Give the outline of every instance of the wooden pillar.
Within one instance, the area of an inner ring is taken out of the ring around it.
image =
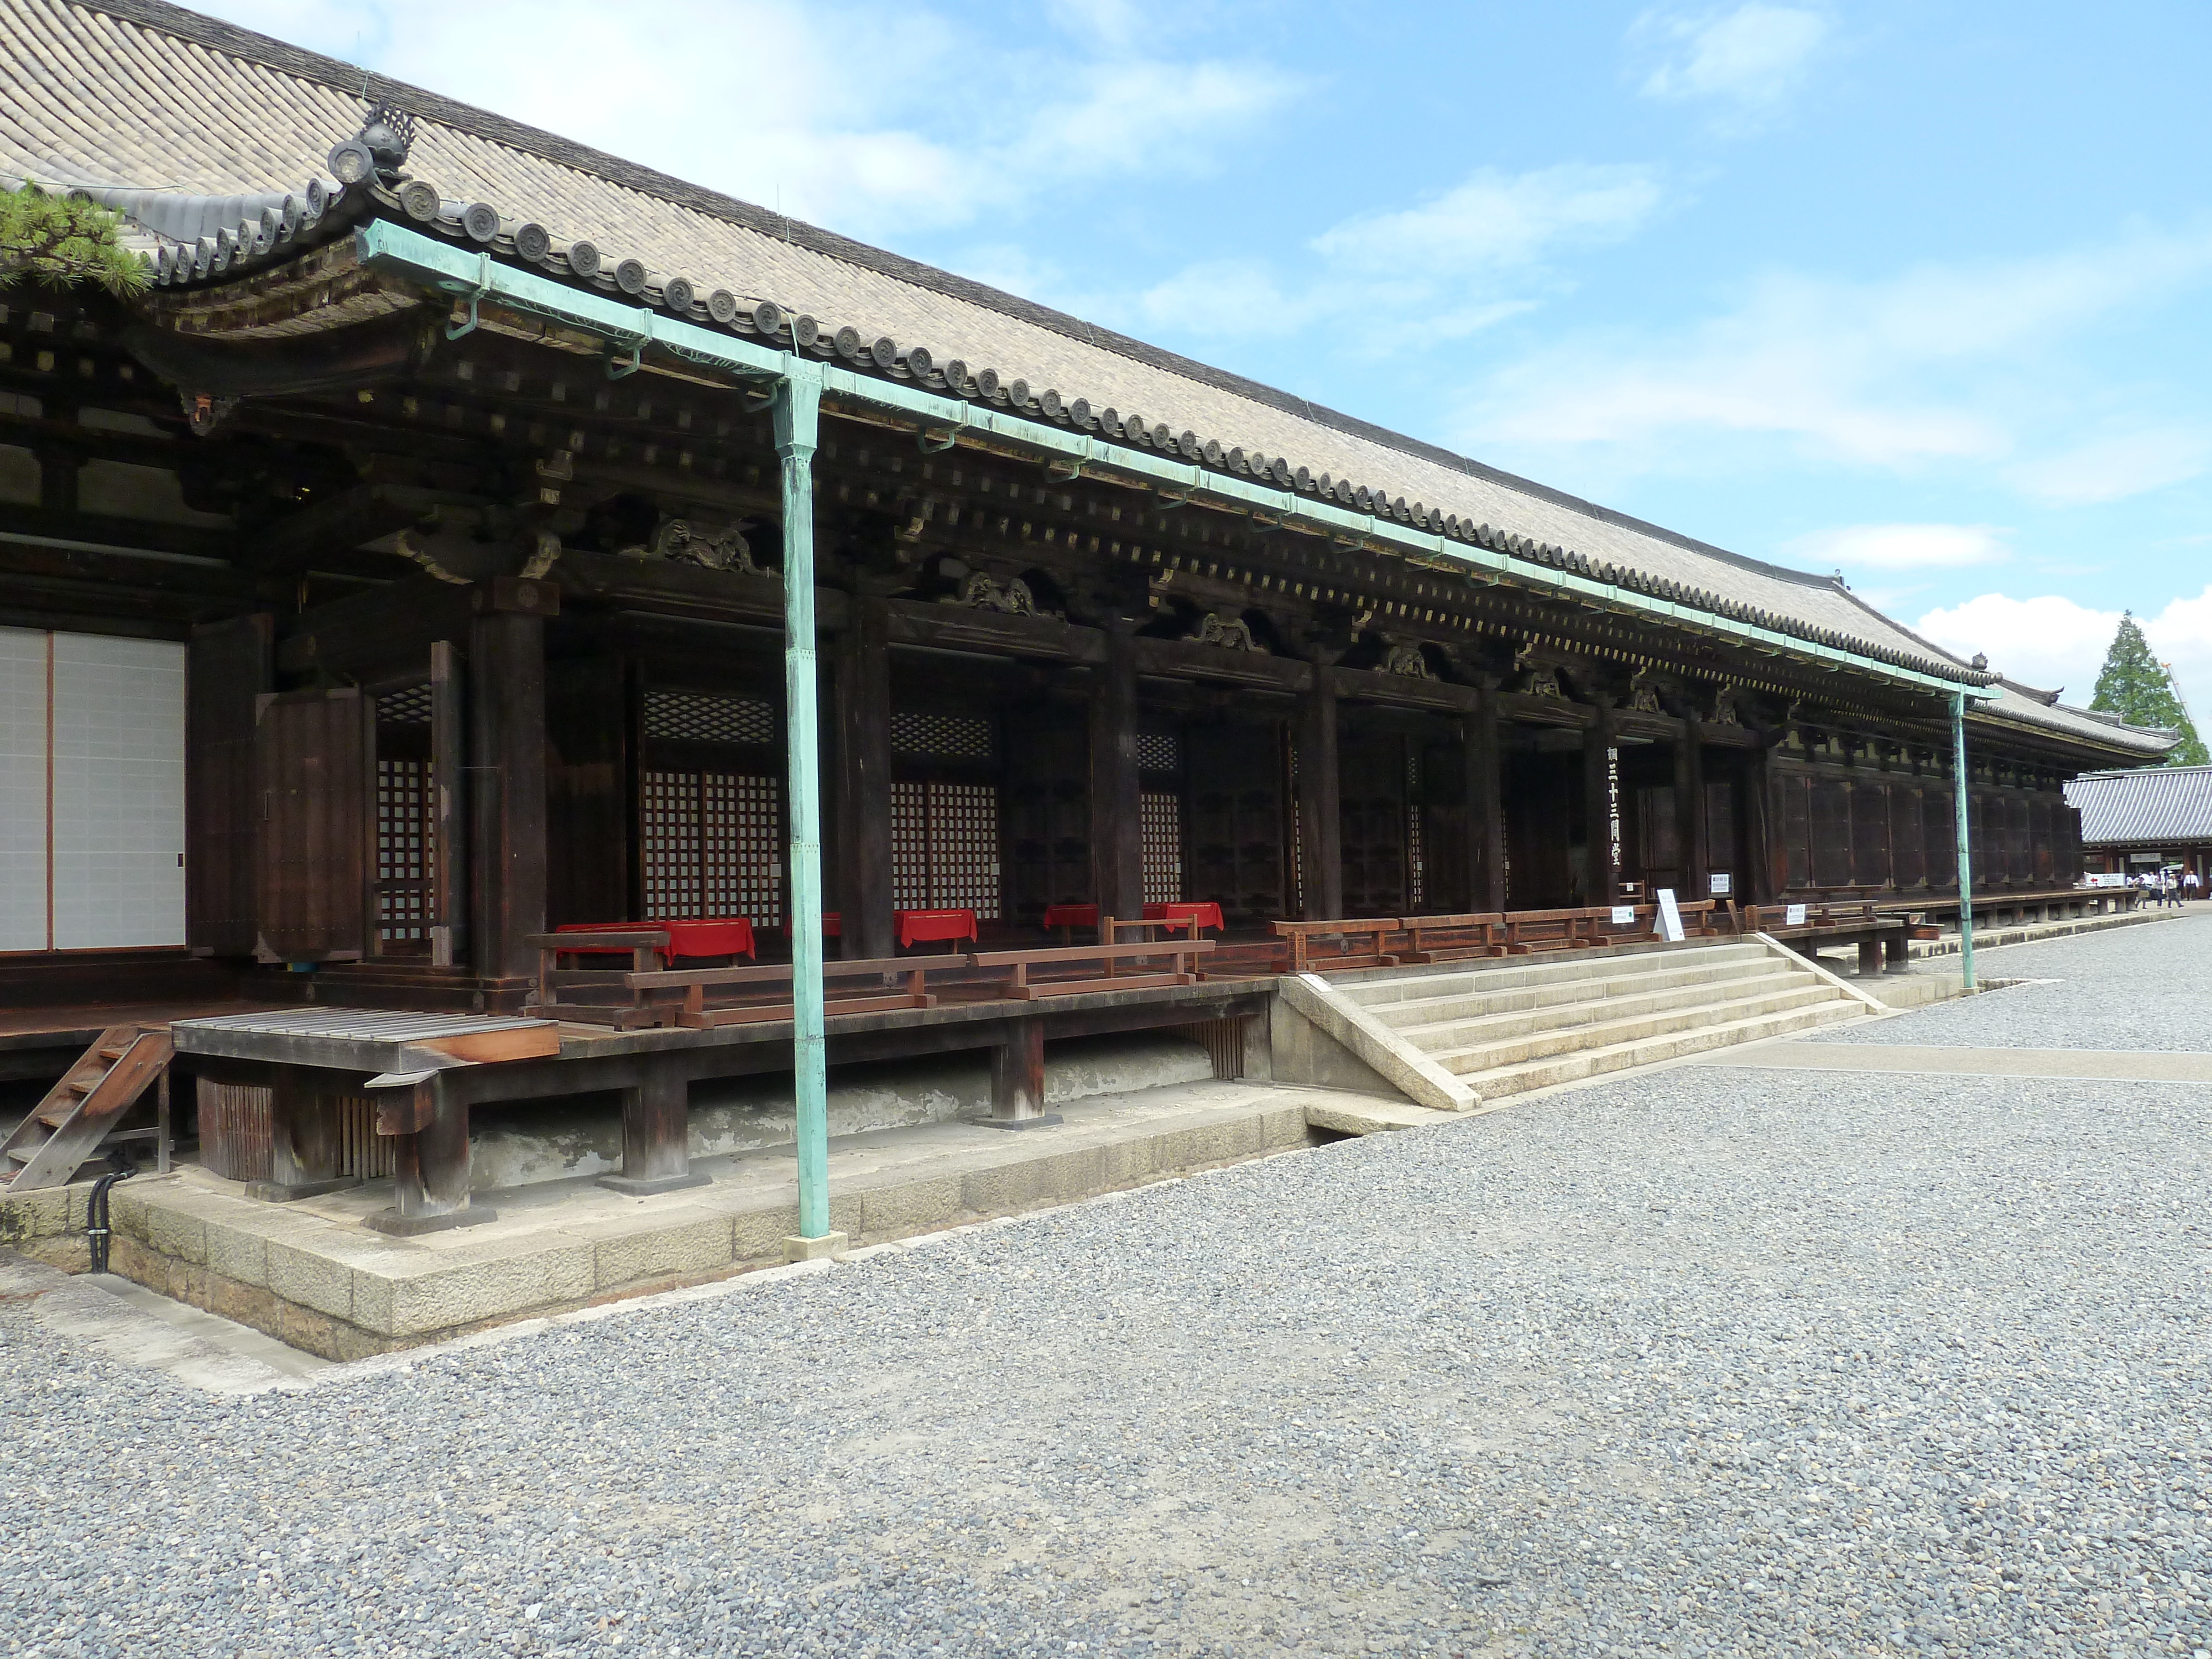
[[[319,1073],[313,1068],[286,1065],[270,1068],[271,1152],[270,1178],[247,1184],[246,1196],[268,1201],[286,1202],[359,1185],[359,1177],[338,1175],[338,1129],[334,1105],[321,1085]]]
[[[1695,719],[1685,719],[1675,745],[1674,777],[1682,890],[1678,896],[1686,902],[1703,900],[1711,895],[1711,832],[1705,800],[1702,747]]]
[[[1090,790],[1092,891],[1102,916],[1134,918],[1142,915],[1143,892],[1135,644],[1133,630],[1119,619],[1109,626],[1107,660],[1097,694],[1091,700],[1090,729]]]
[[[992,1050],[993,1104],[990,1116],[972,1121],[994,1127],[1021,1129],[1048,1127],[1062,1121],[1060,1114],[1046,1112],[1042,1021],[1036,1017],[1009,1021],[1005,1042]]]
[[[447,1085],[447,1074],[436,1073],[418,1086],[413,1132],[395,1136],[394,1206],[364,1218],[365,1224],[381,1232],[402,1237],[483,1224],[497,1218],[493,1208],[473,1202],[471,1193],[470,1112],[465,1099]]]
[[[852,598],[848,627],[838,641],[836,662],[838,866],[842,957],[850,959],[885,959],[896,955],[892,892],[890,720],[887,601],[880,596],[855,594]]]
[[[638,1084],[623,1091],[623,1168],[621,1174],[600,1176],[598,1184],[638,1197],[710,1183],[710,1176],[690,1171],[688,1158],[688,1082],[683,1078],[655,1067]]]
[[[1337,707],[1332,668],[1325,660],[1316,659],[1312,663],[1312,681],[1301,707],[1297,783],[1304,918],[1308,921],[1340,919],[1344,915],[1340,805]]]
[[[1773,784],[1771,748],[1763,746],[1744,754],[1738,774],[1744,825],[1744,840],[1751,867],[1747,874],[1751,902],[1761,905],[1776,903],[1786,884],[1787,848],[1778,842],[1779,817],[1773,809]]]
[[[557,608],[557,591],[550,583],[503,579],[477,590],[481,611],[472,624],[470,771],[471,884],[474,896],[471,955],[480,979],[527,980],[537,969],[537,953],[526,941],[544,929],[547,872],[544,622]]]
[[[431,713],[432,921],[430,930],[433,964],[448,969],[468,960],[470,933],[465,801],[466,726],[465,674],[462,656],[451,641],[433,641],[430,657]]]
[[[1476,708],[1461,718],[1466,775],[1464,791],[1468,878],[1468,903],[1473,911],[1502,913],[1505,905],[1505,866],[1496,696],[1494,690],[1484,689]]]
[[[1593,907],[1617,903],[1621,830],[1618,755],[1611,707],[1600,703],[1584,735],[1585,872],[1583,902]]]

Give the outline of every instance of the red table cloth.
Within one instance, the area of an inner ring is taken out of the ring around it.
[[[669,959],[728,957],[753,957],[757,952],[753,928],[748,917],[666,918],[644,922],[565,924],[554,930],[558,933],[659,931],[667,934],[670,943],[665,954]],[[573,949],[574,954],[629,954],[627,948],[593,946],[580,943]]]
[[[1043,914],[1042,925],[1047,928],[1079,927],[1094,928],[1098,925],[1098,906],[1090,903],[1061,903],[1048,906]]]
[[[921,941],[977,939],[977,916],[973,909],[900,910],[894,913],[899,945],[908,948]]]
[[[1215,902],[1173,902],[1158,903],[1147,903],[1143,906],[1143,920],[1182,924],[1194,921],[1200,928],[1221,929],[1224,924],[1218,903]]]

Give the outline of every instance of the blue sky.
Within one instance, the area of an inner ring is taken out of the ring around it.
[[[2200,3],[1608,5],[960,0],[740,0],[666,14],[585,1],[222,0],[218,14],[1016,291],[1735,550],[1826,572],[1941,641],[2085,702],[2119,609],[2135,610],[2203,717],[2212,710],[2211,195],[2205,182],[2212,11]]]

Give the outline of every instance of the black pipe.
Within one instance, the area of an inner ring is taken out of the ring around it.
[[[111,1237],[109,1194],[113,1184],[138,1174],[137,1168],[124,1150],[118,1147],[110,1152],[111,1172],[98,1178],[88,1200],[87,1234],[90,1260],[89,1273],[104,1273],[109,1271],[109,1250]]]

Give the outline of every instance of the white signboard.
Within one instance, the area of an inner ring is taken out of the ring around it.
[[[1732,872],[1713,872],[1710,875],[1710,894],[1713,896],[1727,896],[1732,895]]]
[[[1635,918],[1634,906],[1616,905],[1611,908],[1611,923],[1615,926],[1632,925]]]
[[[1805,904],[1795,904],[1786,907],[1785,925],[1791,927],[1803,926],[1807,923],[1808,908]]]
[[[2092,888],[2124,888],[2127,884],[2127,878],[2124,872],[2089,872],[2083,877],[2083,884]]]
[[[1673,889],[1659,889],[1656,894],[1662,938],[1669,942],[1681,942],[1686,937],[1675,894]]]

